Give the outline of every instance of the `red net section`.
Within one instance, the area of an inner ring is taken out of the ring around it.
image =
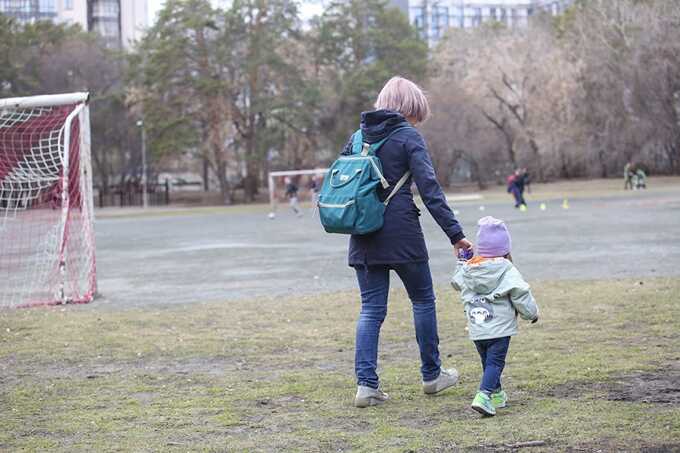
[[[95,291],[94,243],[89,152],[89,125],[86,105],[68,105],[53,107],[14,108],[0,108],[0,281],[0,307],[91,301]]]

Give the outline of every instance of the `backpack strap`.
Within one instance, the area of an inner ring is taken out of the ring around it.
[[[363,135],[361,131],[361,129],[358,129],[352,136],[352,141],[351,154],[353,155],[360,154],[361,152],[363,141]]]
[[[361,148],[360,155],[365,157],[366,156],[372,155],[396,132],[403,129],[409,128],[412,126],[403,126],[393,130],[388,136],[376,143],[370,144],[363,142],[363,134],[360,128],[354,135],[352,143],[353,145],[352,150],[353,154]],[[384,202],[384,205],[387,206],[391,200],[407,181],[411,175],[410,169],[399,180]],[[380,174],[384,190],[389,187],[389,186],[385,179]]]
[[[411,175],[411,174],[410,170],[403,175],[397,183],[384,202],[384,205],[387,206],[391,200],[401,188],[407,181]]]

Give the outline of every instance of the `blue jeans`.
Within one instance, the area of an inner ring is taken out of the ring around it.
[[[361,293],[362,304],[356,332],[355,369],[358,385],[378,388],[379,380],[376,373],[377,363],[379,334],[381,326],[386,316],[390,277],[390,270],[394,270],[404,284],[412,304],[416,338],[420,351],[422,379],[429,382],[439,377],[441,364],[439,356],[435,299],[430,270],[428,262],[383,265],[354,265]]]
[[[480,390],[488,394],[501,390],[501,375],[503,371],[511,337],[507,337],[474,341],[476,347],[481,359],[483,371],[483,375],[480,386]]]

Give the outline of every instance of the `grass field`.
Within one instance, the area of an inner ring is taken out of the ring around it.
[[[462,309],[449,288],[439,288],[438,310],[442,353],[445,365],[459,368],[462,383],[436,397],[423,396],[419,381],[418,360],[409,304],[403,290],[395,290],[381,340],[381,381],[392,399],[386,406],[361,410],[353,407],[353,331],[358,309],[357,294],[343,291],[328,295],[247,300],[224,303],[154,306],[109,310],[75,306],[0,312],[0,450],[7,451],[398,451],[498,451],[515,449],[530,441],[541,441],[530,451],[680,451],[680,281],[674,278],[539,282],[533,287],[543,313],[538,325],[523,324],[520,335],[512,341],[504,381],[511,405],[492,419],[482,419],[468,408],[481,372],[473,345],[466,337]]]

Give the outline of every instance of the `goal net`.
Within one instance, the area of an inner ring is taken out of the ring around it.
[[[315,197],[321,188],[324,178],[329,169],[309,169],[307,170],[302,170],[280,171],[270,172],[268,176],[268,184],[271,212],[274,213],[280,203],[288,203],[291,195],[290,190],[294,188],[297,189],[297,201],[302,202],[310,202],[315,203]]]
[[[63,95],[0,99],[0,307],[14,307],[49,304],[84,303],[91,301],[96,290],[95,257],[89,115],[86,92]]]

